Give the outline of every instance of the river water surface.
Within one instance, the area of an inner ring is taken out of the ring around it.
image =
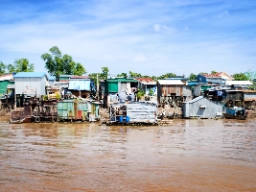
[[[95,124],[45,123],[33,124],[9,124],[7,120],[2,118],[0,124],[0,191],[134,191],[256,191],[256,120],[237,121],[233,120],[173,120],[170,125],[160,126],[132,126],[118,127]]]

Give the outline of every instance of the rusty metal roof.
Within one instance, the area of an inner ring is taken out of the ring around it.
[[[70,79],[90,79],[90,77],[88,76],[71,76]]]
[[[136,81],[137,79],[140,83],[145,84],[156,85],[156,81],[149,77],[142,77],[140,78],[136,78]]]

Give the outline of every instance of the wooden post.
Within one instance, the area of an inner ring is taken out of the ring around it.
[[[98,72],[97,74],[97,84],[96,97],[99,95],[99,85]]]
[[[16,99],[17,101],[15,90],[14,88],[14,109],[15,111],[17,106],[16,105]]]

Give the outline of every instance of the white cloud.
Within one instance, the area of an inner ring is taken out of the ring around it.
[[[75,1],[71,3],[65,0],[65,7],[69,7],[68,12],[58,4],[60,8],[41,13],[34,7],[30,10],[26,10],[26,16],[20,18],[15,9],[9,12],[13,14],[10,18],[5,12],[4,20],[0,19],[0,59],[5,63],[13,62],[17,57],[27,57],[35,66],[36,70],[44,70],[44,63],[40,57],[43,53],[47,52],[53,46],[58,46],[64,54],[70,54],[76,62],[80,62],[84,64],[88,72],[98,71],[103,66],[108,66],[111,73],[115,74],[129,71],[131,66],[139,72],[151,75],[160,75],[169,71],[178,74],[186,74],[212,70],[221,71],[234,71],[244,69],[256,70],[255,57],[249,56],[255,48],[254,26],[248,24],[247,28],[243,28],[240,24],[232,23],[236,29],[242,29],[234,32],[227,28],[226,24],[232,21],[232,12],[228,11],[228,6],[215,8],[203,5],[204,1],[197,0],[198,5],[189,6],[191,1],[180,4],[179,2],[171,4],[164,0],[148,2],[128,1],[130,2],[104,1]],[[228,17],[223,25],[218,16]],[[145,65],[147,65],[147,72],[145,72]],[[240,17],[246,18],[245,14]],[[5,20],[11,18],[9,22]]]

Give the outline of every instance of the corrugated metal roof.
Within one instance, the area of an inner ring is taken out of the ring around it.
[[[194,99],[190,101],[186,102],[187,103],[193,103],[198,101],[204,98],[203,96],[199,96]]]
[[[85,90],[90,91],[90,81],[88,80],[71,80],[69,83],[68,89],[71,90]]]
[[[70,77],[70,79],[90,79],[90,77],[88,76],[74,76]]]
[[[14,78],[22,78],[26,77],[33,78],[40,78],[46,76],[48,78],[47,74],[45,73],[47,72],[21,72],[17,73],[15,76],[14,74]]]
[[[106,82],[137,82],[139,81],[135,79],[131,79],[127,78],[128,79],[124,78],[117,78],[113,79],[107,79]]]
[[[69,77],[69,78],[73,76],[74,75],[60,75],[60,79],[62,77]]]
[[[56,77],[54,76],[50,76],[48,77],[49,81],[55,81],[56,79]]]
[[[194,86],[198,85],[198,82],[188,82],[188,86]]]
[[[149,77],[146,78],[144,77],[140,78],[136,78],[136,80],[140,81],[142,83],[156,83],[156,81]]]
[[[252,85],[253,83],[249,81],[226,81],[226,85]]]
[[[161,85],[185,85],[185,83],[184,83],[180,80],[158,80],[158,83]]]

